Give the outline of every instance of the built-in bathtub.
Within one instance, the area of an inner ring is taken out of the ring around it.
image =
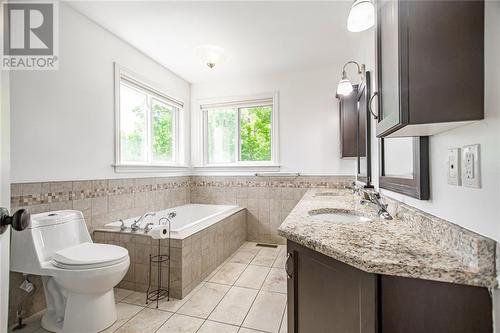
[[[143,227],[148,223],[152,223],[156,225],[160,224],[160,220],[166,221],[162,218],[167,218],[170,213],[175,212],[176,216],[171,221],[171,226],[170,235],[171,239],[183,239],[200,231],[243,209],[240,206],[230,205],[194,204],[189,204],[156,212],[154,216],[148,216],[143,219],[141,226]],[[107,224],[106,227],[111,230],[119,231],[122,222],[118,221]],[[138,217],[123,220],[126,228],[125,232],[131,232],[130,226],[136,221]],[[142,232],[139,229],[138,233]]]
[[[147,216],[141,224],[142,228],[148,223],[158,224],[160,219],[175,211],[176,217],[172,219],[171,228],[170,246],[171,268],[170,277],[171,297],[182,298],[201,282],[217,267],[222,263],[246,241],[247,230],[246,221],[246,209],[238,206],[224,205],[190,204],[155,212],[155,216]],[[123,220],[127,230],[120,231],[121,222],[114,222],[94,231],[94,241],[122,246],[128,249],[131,261],[130,269],[118,287],[139,291],[145,291],[148,285],[149,273],[149,254],[154,255],[158,253],[158,243],[162,254],[168,254],[168,239],[159,240],[153,239],[141,229],[133,233],[129,227],[138,217]],[[156,283],[156,268],[152,267],[153,282]],[[168,277],[164,274],[162,284],[166,285]]]

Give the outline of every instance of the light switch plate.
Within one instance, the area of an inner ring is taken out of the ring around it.
[[[448,148],[447,163],[447,178],[448,184],[457,186],[461,185],[461,173],[460,152],[460,148]]]
[[[481,179],[480,166],[480,147],[478,143],[473,145],[466,146],[462,148],[462,183],[464,187],[480,188],[481,184],[480,177]]]

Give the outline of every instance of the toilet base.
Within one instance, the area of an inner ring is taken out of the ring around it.
[[[65,313],[63,321],[58,321],[54,310],[48,309],[41,321],[41,326],[46,330],[57,333],[96,333],[105,329],[114,324],[117,318],[116,307],[114,299],[114,292],[112,288],[110,291],[102,294],[84,294],[68,293],[66,299]]]

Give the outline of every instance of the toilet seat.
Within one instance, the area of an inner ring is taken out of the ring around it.
[[[76,270],[90,269],[111,266],[122,262],[128,260],[128,251],[121,247],[115,245],[91,243],[86,242],[60,250],[54,253],[52,260],[52,264],[56,267],[63,269]]]

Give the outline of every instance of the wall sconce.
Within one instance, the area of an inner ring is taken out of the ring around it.
[[[351,7],[348,17],[347,22],[347,27],[348,31],[355,32],[360,32],[368,29],[374,26],[375,22],[374,7],[372,0],[355,0]]]
[[[347,65],[351,64],[355,64],[357,66],[358,72],[358,73],[361,77],[361,81],[365,80],[364,79],[365,73],[365,66],[364,64],[360,65],[360,64],[354,61],[350,61],[346,63],[345,63],[343,67],[341,80],[339,82],[337,89],[337,94],[342,96],[346,96],[350,94],[353,90],[353,87],[351,82],[348,78],[346,73],[346,69]]]

